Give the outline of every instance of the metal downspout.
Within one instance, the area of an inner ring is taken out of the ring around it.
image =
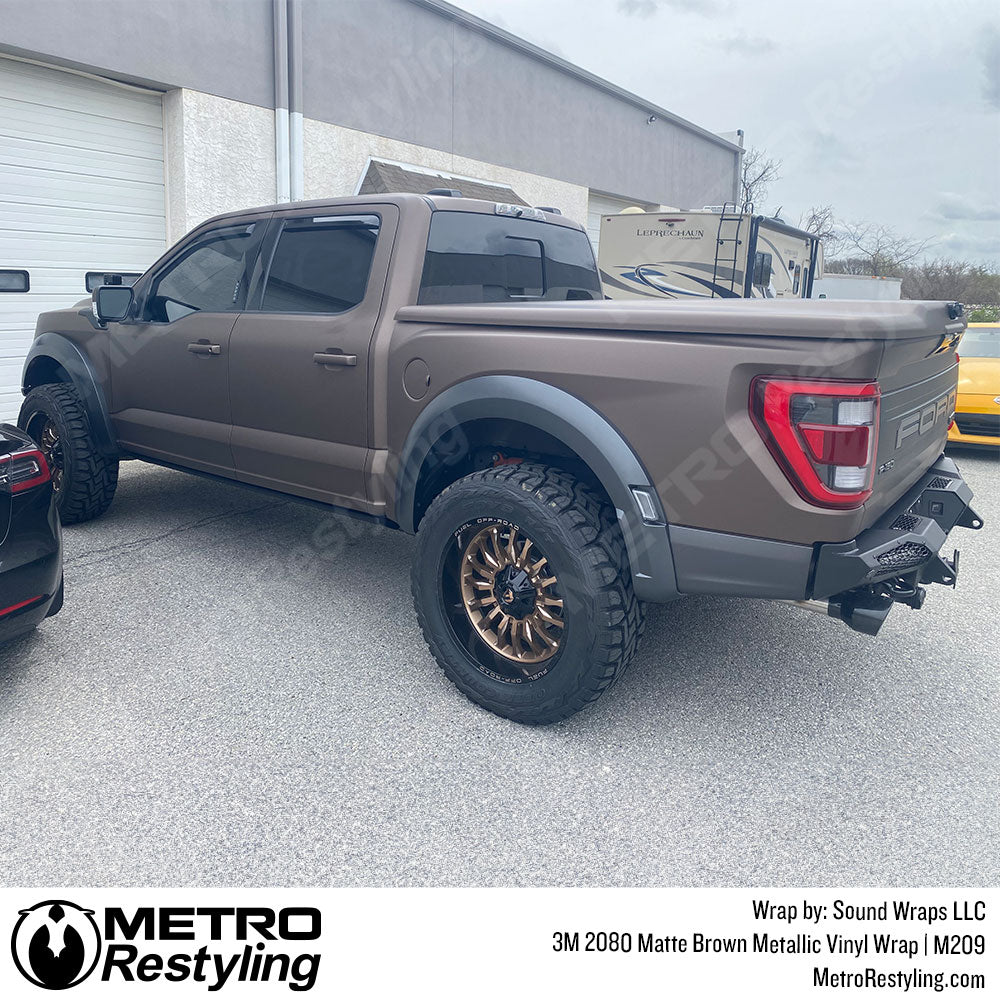
[[[304,147],[303,124],[303,68],[302,45],[302,13],[301,0],[287,0],[288,14],[288,61],[289,83],[289,136],[290,197],[292,201],[302,200],[304,196]]]
[[[275,145],[276,201],[282,203],[290,201],[290,166],[288,24],[287,0],[273,0],[273,31],[275,106]]]

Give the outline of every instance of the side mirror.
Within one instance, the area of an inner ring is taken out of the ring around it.
[[[93,313],[98,322],[103,325],[109,322],[120,322],[128,316],[134,300],[134,293],[132,287],[123,285],[103,285],[96,288],[93,293]]]

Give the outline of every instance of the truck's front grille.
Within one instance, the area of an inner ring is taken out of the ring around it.
[[[1000,437],[1000,414],[982,414],[960,413],[956,415],[956,422],[962,434],[981,436],[989,436]]]

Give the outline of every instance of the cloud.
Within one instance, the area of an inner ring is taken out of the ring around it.
[[[712,17],[726,9],[727,5],[723,0],[619,0],[618,8],[625,14],[630,16],[649,17],[656,13],[659,9],[669,9],[677,12],[698,14],[708,17]]]
[[[734,36],[721,40],[718,44],[723,50],[733,54],[755,56],[772,52],[778,47],[771,39],[759,36]]]
[[[1000,32],[994,26],[987,30],[981,48],[984,78],[984,99],[994,108],[1000,111]]]
[[[936,242],[936,246],[943,248],[958,256],[979,258],[984,257],[994,257],[1000,254],[1000,236],[969,236],[963,233],[952,232],[941,236]]]
[[[943,192],[940,197],[934,213],[935,217],[950,220],[987,221],[1000,221],[1000,205],[979,203],[969,198],[959,194],[950,192]]]
[[[858,144],[844,139],[832,131],[825,129],[810,129],[802,134],[798,144],[798,152],[808,169],[821,169],[829,173],[855,173],[864,163],[858,152]]]

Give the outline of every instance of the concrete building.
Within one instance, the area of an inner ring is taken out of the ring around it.
[[[38,312],[77,302],[106,272],[141,273],[171,243],[204,218],[223,211],[278,201],[340,196],[406,182],[412,191],[435,187],[468,188],[499,200],[553,206],[587,226],[596,243],[599,216],[629,205],[694,207],[734,199],[738,189],[741,147],[440,0],[169,0],[47,0],[5,5],[0,36],[0,419],[12,416],[19,404],[20,367]]]

